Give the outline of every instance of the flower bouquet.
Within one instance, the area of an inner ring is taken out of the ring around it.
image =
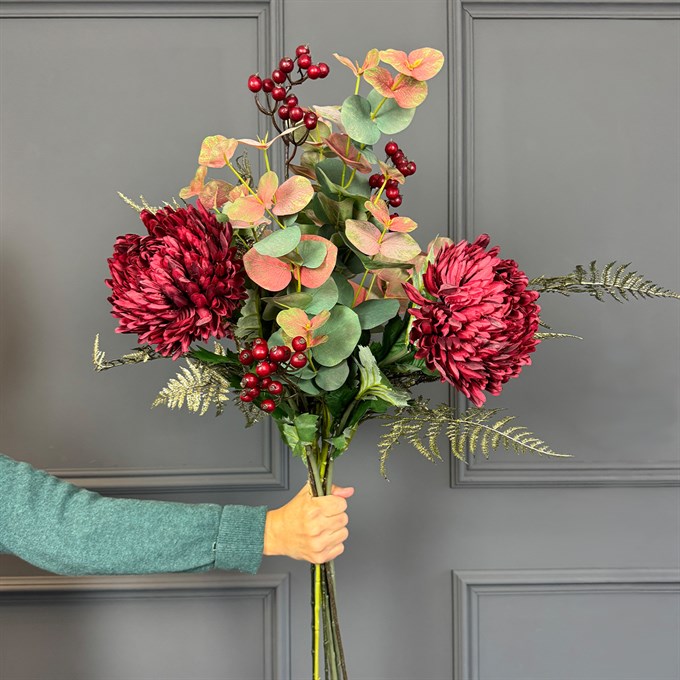
[[[268,118],[273,137],[256,140],[215,135],[204,138],[194,179],[178,193],[181,201],[158,208],[124,199],[138,210],[148,233],[119,236],[109,263],[112,313],[120,321],[116,332],[137,334],[139,348],[110,362],[95,340],[94,363],[98,370],[165,357],[188,362],[160,393],[154,404],[206,413],[212,405],[219,414],[232,396],[250,425],[264,416],[272,417],[290,451],[306,465],[313,495],[330,494],[335,462],[348,449],[359,426],[368,419],[383,419],[387,428],[378,445],[383,475],[389,450],[403,438],[430,460],[442,459],[437,440],[443,432],[457,458],[479,449],[485,455],[501,447],[523,453],[562,457],[511,416],[485,406],[486,393],[498,395],[507,381],[518,376],[541,340],[574,336],[550,331],[540,318],[539,295],[585,293],[599,299],[678,297],[622,265],[576,267],[570,274],[530,279],[483,234],[472,243],[439,236],[423,248],[412,235],[418,224],[402,212],[402,187],[418,168],[392,137],[406,128],[427,96],[428,82],[441,70],[445,57],[436,49],[369,51],[361,66],[338,54],[334,56],[356,76],[355,91],[338,106],[302,106],[300,88],[306,81],[329,76],[328,64],[314,63],[308,46],[300,45],[293,58],[283,57],[269,78],[252,75],[247,82],[259,112]],[[348,677],[339,626],[333,561],[312,567],[313,677],[319,679],[322,645],[326,678]],[[472,404],[462,411],[412,396],[411,388],[428,381],[446,381]],[[271,169],[269,151],[275,143],[285,150],[282,168]],[[265,173],[254,177],[246,151],[262,155]],[[209,168],[227,174],[209,179]]]

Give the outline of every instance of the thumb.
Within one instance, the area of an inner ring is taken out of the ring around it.
[[[347,499],[353,495],[355,490],[354,487],[341,487],[333,485],[331,493],[332,495],[340,497]]]

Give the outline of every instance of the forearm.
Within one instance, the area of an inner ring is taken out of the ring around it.
[[[45,570],[65,574],[130,574],[201,571],[213,568],[237,569],[254,573],[260,565],[266,508],[177,503],[108,498],[74,486],[22,463],[0,456],[0,547]]]

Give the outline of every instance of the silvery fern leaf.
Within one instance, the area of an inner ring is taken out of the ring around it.
[[[357,401],[364,399],[380,399],[395,406],[406,407],[410,396],[408,391],[393,387],[379,369],[377,362],[369,347],[360,346],[357,363],[359,372],[360,384],[359,391],[356,397]]]
[[[609,263],[600,271],[595,260],[586,268],[579,264],[573,272],[565,276],[551,277],[542,276],[531,280],[528,284],[530,288],[541,293],[555,292],[567,296],[573,293],[586,293],[601,301],[608,295],[619,302],[628,301],[630,296],[635,299],[660,297],[680,299],[680,293],[665,289],[640,275],[635,271],[629,271],[630,263],[621,264],[617,266],[616,262]]]
[[[152,408],[160,405],[164,405],[171,409],[179,409],[186,405],[189,410],[203,416],[213,404],[216,409],[216,415],[221,415],[224,408],[224,403],[228,401],[229,381],[214,367],[187,359],[188,367],[182,367],[176,377],[169,380],[167,386],[162,389],[153,403]]]
[[[500,416],[502,409],[489,409],[473,407],[460,414],[445,403],[431,409],[428,400],[420,399],[393,414],[386,414],[380,417],[389,421],[385,426],[390,430],[381,436],[378,446],[381,472],[386,478],[386,461],[394,446],[403,439],[411,444],[430,461],[442,460],[437,443],[438,436],[443,432],[449,440],[452,452],[457,459],[465,460],[468,452],[473,454],[480,449],[485,457],[500,447],[520,453],[529,453],[557,457],[571,457],[567,454],[557,453],[525,427],[514,423],[516,416]]]

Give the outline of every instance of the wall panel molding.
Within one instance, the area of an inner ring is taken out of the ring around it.
[[[5,577],[0,580],[0,607],[5,604],[99,601],[143,598],[147,597],[175,599],[204,597],[228,600],[250,598],[261,601],[264,615],[263,644],[264,680],[287,680],[291,677],[290,654],[290,599],[288,574],[260,574],[252,576],[214,572],[202,574],[176,574],[145,576],[98,576],[78,577],[46,576]]]
[[[480,680],[479,657],[479,599],[485,595],[506,596],[512,597],[523,594],[544,594],[647,593],[680,593],[680,570],[672,569],[550,569],[528,570],[474,570],[452,571],[454,626],[454,680]]]
[[[641,2],[609,0],[587,2],[563,0],[528,0],[521,2],[490,0],[447,0],[449,72],[449,171],[448,186],[452,187],[448,198],[449,236],[455,240],[474,240],[474,197],[474,46],[475,24],[486,19],[600,19],[623,20],[627,19],[680,20],[680,2],[676,0],[663,0],[659,2]],[[516,461],[476,463],[474,457],[468,454],[466,462],[450,457],[450,486],[492,487],[633,486],[680,486],[680,460],[666,463],[647,464],[571,461],[567,464],[536,459],[530,463],[520,463]],[[450,401],[463,411],[471,405],[463,396],[450,391]]]
[[[283,48],[283,0],[224,0],[204,1],[178,0],[144,0],[138,3],[127,0],[15,0],[0,3],[0,20],[7,22],[37,19],[116,19],[129,18],[142,20],[170,18],[229,19],[254,19],[257,27],[256,64],[253,71],[267,72]],[[288,489],[288,450],[281,443],[275,428],[268,422],[261,426],[266,428],[261,463],[252,467],[207,469],[195,468],[169,469],[107,468],[49,468],[50,472],[77,484],[114,493],[129,492],[144,493]],[[272,151],[272,159],[277,168],[283,166],[283,158],[277,145]],[[266,120],[258,116],[258,134],[263,137],[267,131]]]

